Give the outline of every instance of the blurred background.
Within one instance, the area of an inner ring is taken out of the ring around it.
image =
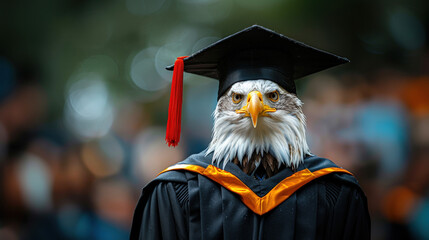
[[[259,24],[318,48],[349,58],[352,63],[304,78],[298,82],[298,94],[305,103],[304,111],[308,118],[308,139],[314,154],[331,159],[355,174],[367,195],[372,221],[372,239],[429,239],[429,2],[425,0],[379,0],[375,1],[245,0],[49,0],[29,1],[0,1],[0,240],[29,239],[62,239],[77,240],[96,239],[119,240],[128,238],[133,211],[143,186],[161,170],[193,153],[203,150],[209,143],[212,125],[211,114],[216,105],[217,81],[185,74],[182,138],[180,146],[170,150],[164,142],[171,74],[163,68],[173,63],[176,57],[190,54],[228,35],[254,24]]]

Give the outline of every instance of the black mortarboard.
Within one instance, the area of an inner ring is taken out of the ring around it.
[[[174,65],[168,66],[166,70],[174,70],[170,101],[166,140],[169,145],[176,146],[180,138],[183,71],[212,78],[219,80],[218,99],[226,92],[230,86],[237,82],[247,80],[272,80],[289,92],[297,94],[294,80],[328,68],[349,62],[348,59],[314,48],[265,28],[257,25],[252,26],[220,40],[188,57],[181,57],[177,59]]]
[[[184,71],[187,72],[212,78],[219,80],[219,85],[218,98],[220,98],[231,85],[239,81],[264,79],[275,82],[291,93],[296,93],[294,80],[325,69],[345,63],[349,62],[348,59],[314,48],[258,25],[254,25],[220,40],[184,59]],[[174,65],[167,67],[168,70],[174,70]]]

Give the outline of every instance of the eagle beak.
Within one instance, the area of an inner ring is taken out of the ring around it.
[[[240,110],[236,110],[236,113],[244,113],[246,117],[247,116],[250,116],[252,121],[253,127],[256,128],[258,120],[259,115],[264,115],[264,113],[269,112],[273,112],[277,110],[266,105],[264,105],[262,95],[259,91],[253,91],[248,94],[247,99],[247,105],[243,106]]]
[[[247,97],[247,106],[248,112],[250,115],[254,128],[256,128],[259,114],[263,111],[264,107],[263,106],[262,94],[258,91],[253,91],[249,93]]]

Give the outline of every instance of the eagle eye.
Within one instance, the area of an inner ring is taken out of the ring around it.
[[[267,97],[273,102],[277,102],[279,99],[279,93],[277,90],[269,93],[268,92],[268,96]]]
[[[238,103],[242,101],[243,97],[243,95],[241,94],[236,93],[232,93],[232,101],[237,104]]]

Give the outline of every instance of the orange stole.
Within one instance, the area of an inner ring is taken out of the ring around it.
[[[185,170],[198,173],[205,176],[221,185],[230,191],[239,195],[243,203],[254,212],[259,215],[262,215],[268,212],[280,204],[287,199],[302,186],[315,179],[334,172],[340,172],[352,175],[350,172],[344,169],[335,167],[321,169],[313,172],[308,169],[305,169],[295,173],[279,182],[272,190],[262,197],[257,196],[254,192],[237,177],[231,173],[211,165],[205,168],[197,165],[183,164],[177,164],[179,165],[174,165],[160,172],[159,174],[173,170]]]

